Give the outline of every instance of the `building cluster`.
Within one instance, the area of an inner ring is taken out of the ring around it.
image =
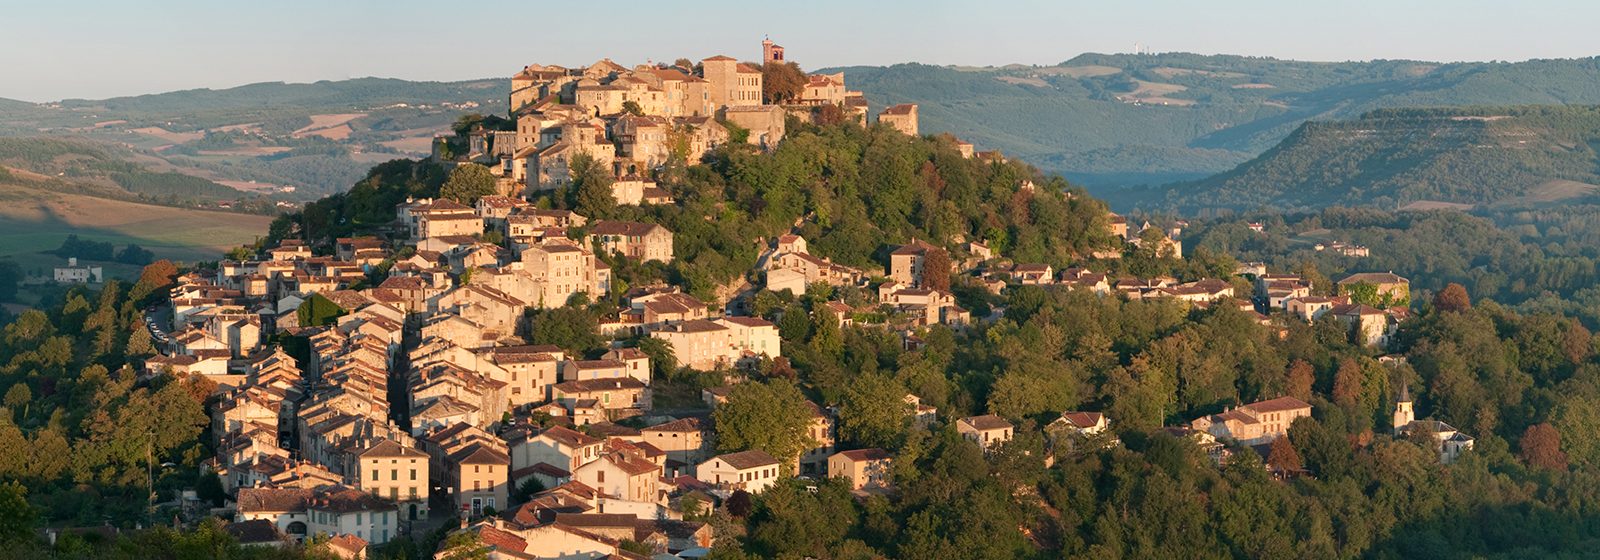
[[[1335,241],[1326,244],[1318,243],[1313,246],[1315,251],[1330,251],[1342,255],[1352,257],[1370,257],[1370,249],[1365,246],[1339,241]]]
[[[706,411],[726,402],[731,386],[704,388],[702,409],[657,410],[655,370],[679,367],[705,371],[752,367],[784,356],[777,325],[660,284],[622,288],[608,263],[674,262],[673,233],[659,224],[606,220],[534,206],[520,194],[571,184],[573,156],[586,153],[614,177],[611,191],[618,204],[674,204],[673,195],[645,177],[675,156],[693,160],[743,130],[751,143],[770,147],[782,138],[785,117],[832,105],[864,118],[865,100],[845,88],[843,74],[811,75],[800,97],[780,106],[763,104],[762,68],[719,55],[685,66],[643,65],[629,68],[604,60],[583,68],[531,65],[511,79],[516,130],[472,132],[467,158],[493,162],[502,190],[468,205],[445,199],[408,199],[398,204],[387,236],[341,238],[319,251],[291,238],[257,255],[179,277],[170,291],[170,317],[150,315],[161,353],[147,360],[144,375],[202,376],[218,384],[211,416],[217,454],[204,462],[233,497],[236,534],[267,543],[323,536],[349,557],[410,532],[421,520],[454,516],[498,558],[636,557],[623,544],[644,544],[665,555],[710,548],[718,537],[702,516],[739,492],[758,493],[794,476],[842,478],[862,494],[894,492],[894,455],[882,449],[838,449],[836,411],[809,402],[805,417],[809,445],[791,457],[756,449],[717,454],[718,428]],[[1060,287],[1127,299],[1174,300],[1193,307],[1234,306],[1269,325],[1274,312],[1315,322],[1327,315],[1344,322],[1358,341],[1382,346],[1405,317],[1405,306],[1379,310],[1354,300],[1407,301],[1408,281],[1389,273],[1360,273],[1340,281],[1338,296],[1316,296],[1303,277],[1271,273],[1260,262],[1241,265],[1240,279],[1115,278],[1085,268],[1009,262],[979,239],[948,249],[918,238],[889,249],[881,270],[852,267],[812,253],[805,238],[791,232],[766,245],[750,278],[773,292],[800,296],[826,285],[835,296],[819,303],[844,326],[868,319],[902,328],[905,346],[915,348],[924,327],[966,328],[974,319],[948,288],[953,273],[996,292],[1019,286]],[[1168,431],[1196,440],[1219,461],[1231,442],[1260,448],[1285,435],[1294,420],[1311,415],[1311,405],[1290,396],[1224,409]],[[614,295],[621,306],[604,312],[595,329],[605,342],[595,348],[563,348],[526,339],[546,310]],[[1107,416],[1092,411],[1064,411],[1044,428],[1052,454],[1116,445]],[[1151,242],[1157,255],[1182,258],[1181,227],[1129,226],[1126,218],[1111,214],[1106,227],[1122,247],[1091,256],[1110,259]],[[1441,422],[1414,419],[1408,394],[1394,412],[1396,435],[1432,434],[1446,463],[1472,447],[1472,439]],[[950,419],[956,432],[988,453],[1014,439],[1017,425],[993,414]],[[940,422],[938,410],[907,393],[902,404],[909,424],[930,430]],[[878,122],[917,135],[915,104],[885,108]],[[999,161],[1002,156],[955,141],[964,156]],[[784,63],[783,48],[764,41],[763,63]]]
[[[508,195],[556,189],[571,184],[574,159],[585,155],[616,179],[612,189],[619,204],[670,203],[670,195],[643,178],[671,161],[698,163],[708,151],[743,136],[745,142],[769,150],[783,139],[788,118],[817,119],[819,108],[835,108],[844,116],[865,123],[869,105],[861,92],[848,90],[843,73],[807,75],[797,95],[773,104],[764,91],[765,66],[786,63],[782,47],[763,40],[761,64],[722,55],[708,57],[696,63],[621,65],[606,58],[582,67],[529,64],[510,79],[510,104],[515,127],[511,130],[476,129],[467,133],[465,153],[447,152],[448,138],[436,139],[435,157],[444,161],[485,163],[499,178],[499,191]],[[882,110],[878,121],[912,136],[919,134],[916,104],[897,104]]]
[[[1351,331],[1353,339],[1366,346],[1384,347],[1403,321],[1410,316],[1409,308],[1403,303],[1409,300],[1409,280],[1392,273],[1355,273],[1337,282],[1337,291],[1342,295],[1326,296],[1312,295],[1310,282],[1297,275],[1271,274],[1259,276],[1256,281],[1258,294],[1270,309],[1283,311],[1306,322],[1313,322],[1328,317],[1339,321]],[[1391,302],[1393,306],[1380,308],[1355,300],[1352,293],[1357,291],[1370,291],[1376,299]]]
[[[249,260],[220,262],[213,270],[182,275],[170,291],[172,336],[146,364],[146,375],[200,375],[218,383],[213,418],[218,453],[204,464],[233,496],[239,535],[284,542],[324,534],[355,550],[389,541],[441,511],[481,521],[468,529],[525,542],[513,548],[535,557],[571,554],[562,542],[584,542],[584,553],[615,554],[624,540],[657,544],[662,553],[710,545],[715,537],[706,523],[682,520],[684,496],[701,496],[706,508],[737,490],[758,491],[780,478],[778,463],[760,460],[760,450],[713,457],[715,432],[704,415],[675,417],[652,413],[652,358],[621,341],[576,352],[523,340],[529,310],[563,305],[575,295],[601,296],[611,291],[609,269],[595,252],[637,262],[673,260],[672,234],[660,225],[587,219],[571,212],[536,209],[517,198],[490,196],[470,207],[447,200],[407,200],[397,206],[392,237],[340,238],[327,256],[289,239]],[[726,315],[672,286],[647,286],[630,289],[602,334],[660,339],[678,366],[710,370],[782,356],[776,326],[760,318]],[[812,429],[817,446],[783,462],[785,472],[825,473],[833,450],[833,413],[815,408]],[[274,342],[283,336],[304,342],[301,356]],[[486,243],[485,231],[501,231],[503,243]],[[368,281],[383,266],[383,281]]]

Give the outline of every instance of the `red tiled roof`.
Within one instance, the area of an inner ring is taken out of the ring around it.
[[[916,104],[896,104],[885,109],[882,114],[899,115],[909,115],[917,108]]]
[[[736,469],[741,470],[779,464],[779,461],[766,452],[759,450],[748,450],[739,452],[721,455],[716,457]]]
[[[1305,408],[1310,408],[1311,405],[1297,398],[1287,396],[1249,404],[1244,406],[1258,413],[1284,411]]]
[[[842,455],[854,461],[864,461],[883,460],[892,458],[892,455],[880,448],[869,448],[867,449],[858,449],[839,452],[838,455]]]
[[[998,429],[1012,428],[1014,426],[1010,422],[996,415],[986,415],[963,418],[960,421],[976,429],[984,431]]]

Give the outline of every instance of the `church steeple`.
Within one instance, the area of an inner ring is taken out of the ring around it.
[[[1402,385],[1402,390],[1396,404],[1396,407],[1393,418],[1393,427],[1396,433],[1400,432],[1404,428],[1415,420],[1413,403],[1409,393],[1408,385]]]

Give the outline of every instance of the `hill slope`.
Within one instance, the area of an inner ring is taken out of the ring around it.
[[[1600,59],[1544,60],[1515,63],[1438,63],[1407,61],[1322,63],[1235,56],[1208,56],[1174,53],[1155,55],[1082,55],[1052,67],[1020,66],[965,68],[908,65],[844,68],[851,87],[866,92],[873,106],[912,101],[921,104],[921,125],[925,132],[949,132],[988,148],[998,148],[1091,186],[1151,184],[1198,178],[1225,171],[1273,146],[1306,121],[1351,118],[1384,107],[1600,103]]]
[[[134,243],[152,251],[159,257],[187,261],[214,260],[231,248],[253,241],[267,229],[272,217],[153,205],[59,190],[60,182],[0,176],[0,259],[13,259],[29,271],[59,266],[63,260],[40,252],[58,248],[69,234],[86,240],[109,242],[119,246]],[[117,269],[119,273],[137,273],[136,267],[131,270]]]
[[[68,100],[47,104],[0,102],[0,136],[65,136],[125,151],[129,149],[151,159],[152,167],[199,177],[235,188],[285,198],[307,200],[346,188],[376,162],[428,154],[434,135],[451,131],[451,124],[463,113],[504,114],[506,80],[492,79],[461,82],[417,82],[393,79],[364,78],[303,84],[263,83],[218,90],[202,89],[99,100]]]
[[[1583,196],[1599,187],[1600,106],[1524,106],[1505,108],[1428,109],[1379,110],[1354,120],[1306,123],[1273,149],[1233,170],[1201,181],[1124,192],[1122,203],[1150,208],[1163,206],[1190,212],[1219,208],[1248,209],[1263,207],[1302,209],[1330,205],[1364,205],[1384,207],[1538,203]]]

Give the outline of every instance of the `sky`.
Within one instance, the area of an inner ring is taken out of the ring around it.
[[[1001,0],[804,0],[793,2],[578,0],[471,1],[361,0],[0,0],[0,97],[39,102],[71,98],[93,99],[195,88],[222,88],[264,81],[308,82],[372,76],[445,81],[508,76],[531,62],[581,66],[605,56],[625,65],[726,54],[749,60],[759,58],[759,41],[766,35],[787,48],[788,59],[808,68],[911,62],[966,65],[1056,64],[1085,52],[1132,52],[1136,44],[1157,52],[1232,54],[1326,61],[1385,59],[1473,61],[1600,56],[1599,3],[1592,0],[1322,0],[1142,0],[1137,2]]]

